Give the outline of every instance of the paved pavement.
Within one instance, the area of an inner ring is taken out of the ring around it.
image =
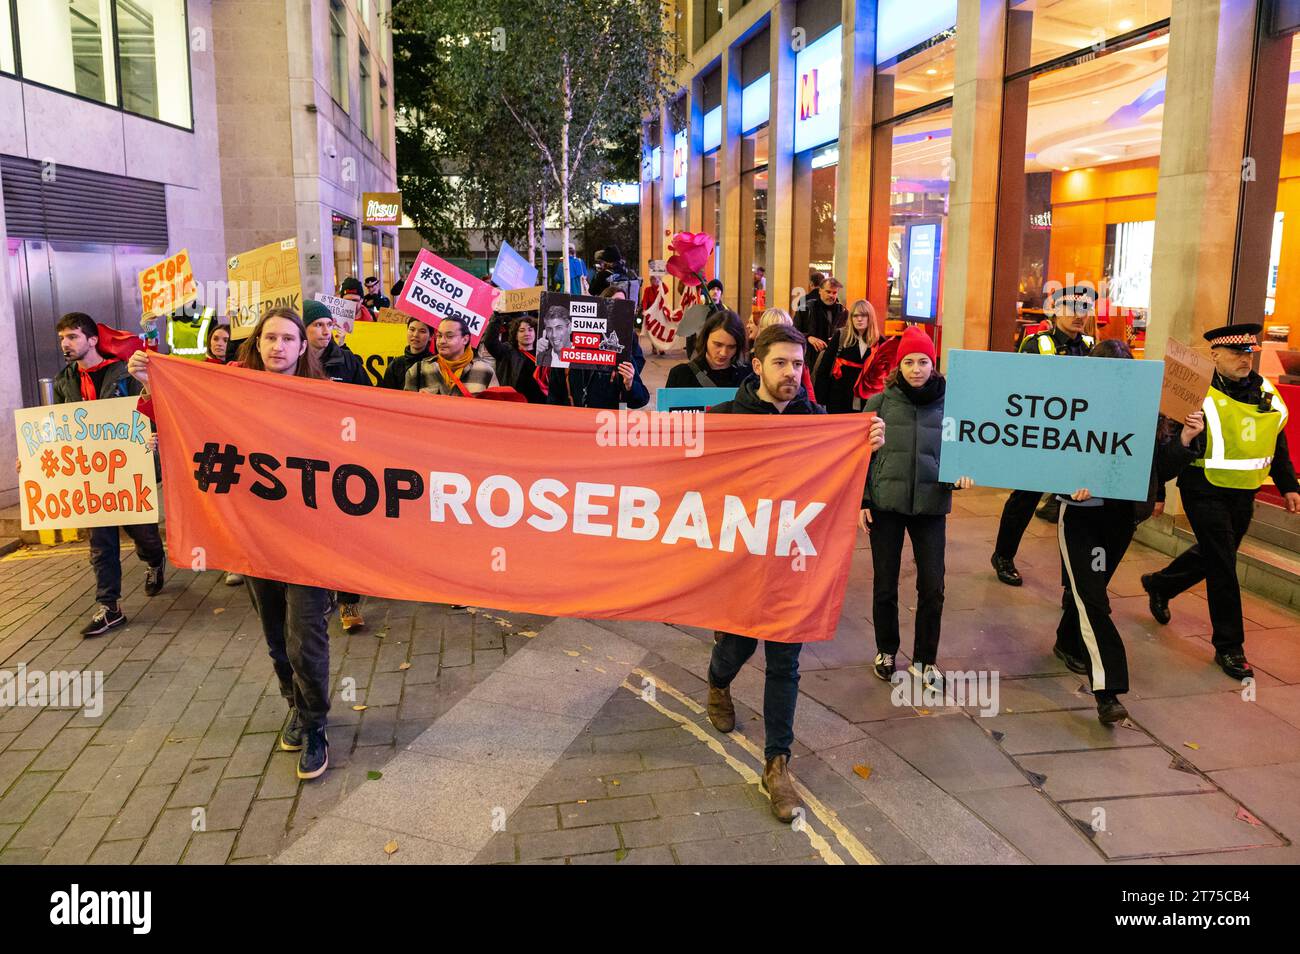
[[[1148,615],[1137,579],[1165,558],[1136,544],[1112,583],[1112,602],[1132,666],[1131,725],[1102,730],[1082,683],[1050,655],[1060,596],[1054,527],[1034,521],[1019,561],[1027,585],[1017,590],[998,585],[987,562],[1003,494],[976,490],[960,496],[949,526],[947,595],[940,668],[997,674],[996,712],[982,716],[979,699],[906,699],[873,677],[869,543],[860,538],[837,639],[804,648],[793,767],[809,808],[794,828],[774,821],[758,783],[763,738],[761,653],[737,677],[738,731],[724,737],[713,730],[702,712],[711,633],[659,624],[569,620],[368,599],[363,634],[332,633],[331,770],[318,782],[298,783],[293,756],[274,747],[285,714],[245,592],[222,585],[218,573],[174,573],[158,598],[144,598],[142,566],[128,560],[124,592],[129,625],[101,639],[82,640],[77,632],[93,606],[93,584],[84,545],[22,550],[0,561],[0,669],[103,671],[105,710],[96,718],[68,707],[0,708],[0,863],[711,863],[1297,863],[1300,852],[1300,615],[1246,593],[1247,647],[1259,677],[1247,691],[1214,668],[1203,586],[1175,600],[1173,623],[1161,628]],[[914,573],[905,569],[902,585],[904,651],[910,643]],[[651,361],[655,377],[672,363]]]

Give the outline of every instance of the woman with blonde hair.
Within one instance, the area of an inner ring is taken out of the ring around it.
[[[818,358],[813,373],[813,380],[829,413],[851,413],[861,411],[865,400],[858,392],[858,383],[870,359],[873,349],[880,341],[879,327],[874,308],[867,300],[859,299],[853,303],[848,320],[840,331],[834,334]]]

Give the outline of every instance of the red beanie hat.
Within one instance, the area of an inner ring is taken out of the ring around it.
[[[925,330],[919,327],[911,326],[904,331],[895,354],[892,367],[897,368],[906,355],[918,353],[928,356],[933,364],[937,364],[933,340]]]

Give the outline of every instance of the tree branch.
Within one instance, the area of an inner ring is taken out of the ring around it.
[[[576,145],[575,154],[571,174],[576,174],[581,162],[585,149],[588,144],[590,135],[601,104],[608,91],[614,75],[612,70],[607,75],[603,86],[595,101],[587,126],[579,137]]]
[[[542,138],[532,123],[518,113],[503,92],[501,98],[503,103],[517,121],[525,130],[533,141],[535,145],[541,152],[557,184],[560,184],[560,177],[550,151]]]

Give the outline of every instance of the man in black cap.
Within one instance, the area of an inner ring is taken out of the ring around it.
[[[589,296],[599,296],[614,278],[615,273],[621,271],[622,257],[619,247],[612,245],[602,250],[597,256],[598,271],[589,284]]]
[[[1236,552],[1251,523],[1256,491],[1270,476],[1292,513],[1300,512],[1300,491],[1284,432],[1289,410],[1275,387],[1252,368],[1261,328],[1260,324],[1234,324],[1206,332],[1216,371],[1203,406],[1206,421],[1203,454],[1182,472],[1178,480],[1184,509],[1197,542],[1159,572],[1141,577],[1153,617],[1162,624],[1170,622],[1169,600],[1205,579],[1216,662],[1234,680],[1254,677],[1245,655],[1241,599],[1236,569]]]
[[[1053,328],[1024,337],[1019,348],[1020,353],[1087,357],[1096,340],[1083,332],[1095,309],[1096,291],[1087,285],[1056,288],[1049,297],[1049,305],[1054,317]],[[1020,586],[1023,582],[1014,561],[1020,542],[1042,496],[1038,491],[1013,490],[1004,506],[991,562],[1000,581],[1007,585]],[[1051,521],[1055,515],[1046,512],[1045,517]]]

